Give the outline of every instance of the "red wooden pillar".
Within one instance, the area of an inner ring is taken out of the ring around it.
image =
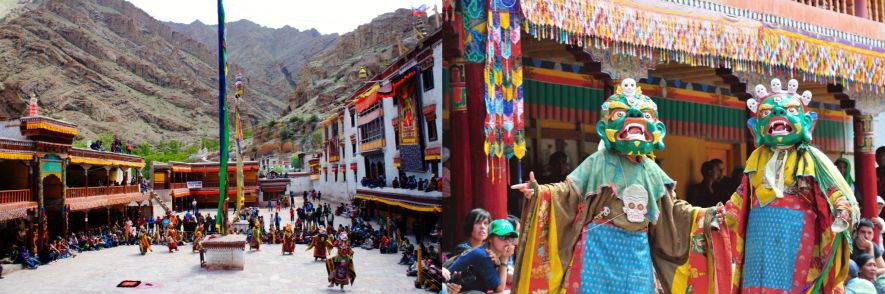
[[[872,219],[877,216],[877,211],[876,207],[877,203],[877,188],[876,167],[873,140],[873,132],[872,115],[854,115],[855,151],[856,198],[862,199],[863,207],[861,208],[863,217]]]
[[[472,147],[470,137],[468,133],[469,128],[467,106],[467,94],[465,80],[465,69],[463,60],[455,59],[450,69],[451,103],[450,124],[450,140],[448,144],[451,152],[451,169],[450,173],[451,187],[451,200],[449,208],[455,212],[449,215],[454,218],[450,224],[450,230],[445,233],[452,237],[456,243],[467,238],[466,233],[461,229],[461,225],[466,219],[467,214],[473,209],[473,195],[471,175],[468,171],[472,169],[470,151]]]
[[[506,198],[507,194],[507,176],[509,177],[507,170],[507,161],[494,159],[494,168],[484,150],[485,134],[484,129],[485,121],[487,117],[484,98],[485,92],[485,86],[483,73],[484,65],[480,63],[473,63],[467,62],[465,66],[467,97],[468,129],[470,144],[469,150],[471,165],[469,171],[472,178],[473,205],[477,208],[482,208],[488,210],[493,218],[504,218],[507,214]],[[491,178],[494,172],[495,178]]]

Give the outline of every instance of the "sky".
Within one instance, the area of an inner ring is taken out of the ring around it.
[[[434,3],[438,6],[437,10],[442,11],[441,0],[277,0],[225,0],[224,4],[227,23],[242,19],[246,19],[266,27],[279,28],[287,25],[303,31],[313,28],[323,34],[337,33],[341,34],[351,31],[360,25],[369,22],[378,15],[401,8],[418,7],[425,3],[429,8],[427,13],[432,15]],[[127,0],[158,20],[182,23],[190,23],[197,19],[206,24],[217,24],[217,0]]]

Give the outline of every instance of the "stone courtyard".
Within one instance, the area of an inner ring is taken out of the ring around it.
[[[146,291],[158,293],[276,293],[284,291],[288,293],[342,293],[339,288],[328,288],[325,264],[319,260],[315,262],[311,252],[305,251],[306,245],[298,244],[294,255],[281,255],[281,244],[262,244],[261,251],[245,251],[245,271],[206,271],[199,266],[199,253],[191,253],[191,244],[180,246],[181,252],[169,253],[165,246],[153,246],[153,251],[144,256],[140,255],[138,246],[124,246],[98,251],[85,252],[74,258],[67,258],[34,270],[18,269],[21,265],[4,265],[4,279],[0,280],[0,293],[101,293],[142,292]],[[354,285],[344,287],[345,293],[432,293],[413,287],[414,278],[406,276],[406,266],[397,264],[401,254],[380,254],[379,250],[367,250],[355,248],[355,267],[357,275]],[[150,289],[116,288],[117,284],[125,280],[135,280],[155,285]],[[283,225],[289,222],[288,210],[280,210]],[[335,223],[350,222],[350,218],[336,217]],[[271,220],[265,207],[261,212],[265,219]],[[215,211],[206,209],[203,213]]]

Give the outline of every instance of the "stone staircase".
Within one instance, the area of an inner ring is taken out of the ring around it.
[[[173,213],[173,212],[166,204],[154,191],[150,191],[149,193],[150,197],[151,200],[157,203],[163,208],[167,215]]]

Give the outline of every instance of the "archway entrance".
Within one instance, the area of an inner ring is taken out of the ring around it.
[[[47,223],[49,235],[50,238],[63,235],[65,223],[64,206],[64,186],[60,178],[54,174],[46,176],[43,180],[43,199],[46,210]]]

